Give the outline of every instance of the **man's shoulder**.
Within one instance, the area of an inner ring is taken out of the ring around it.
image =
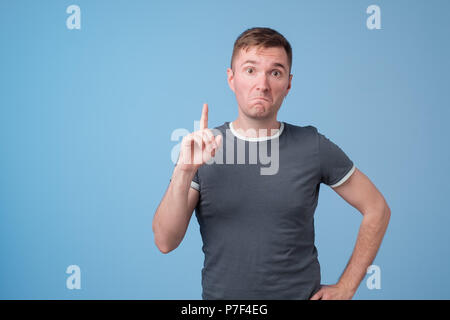
[[[283,121],[286,132],[291,135],[301,135],[314,136],[316,135],[318,131],[316,127],[312,125],[296,125],[291,123],[285,122],[284,123]]]
[[[220,133],[219,132],[223,134],[225,133],[228,128],[229,130],[228,122],[225,122],[221,125],[219,125],[212,128],[210,128],[213,132],[214,135],[216,135],[216,133]]]

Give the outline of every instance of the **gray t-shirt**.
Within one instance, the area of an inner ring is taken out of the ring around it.
[[[205,164],[198,169],[191,186],[200,192],[199,201],[195,210],[203,242],[202,248],[205,258],[202,273],[202,299],[308,299],[320,289],[320,267],[314,242],[314,214],[318,201],[320,182],[335,187],[346,181],[355,170],[354,164],[339,147],[323,135],[313,126],[298,126],[282,122],[277,134],[261,138],[246,138],[231,126],[229,121],[213,129],[215,136],[219,133],[223,135],[222,151],[218,151],[213,159],[215,163]]]

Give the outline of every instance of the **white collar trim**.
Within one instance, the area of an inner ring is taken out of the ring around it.
[[[243,140],[255,142],[260,141],[264,141],[274,139],[280,136],[284,129],[284,122],[281,122],[280,128],[279,128],[278,132],[273,135],[269,136],[257,137],[246,137],[238,133],[234,128],[232,122],[229,122],[229,126],[232,133],[238,138]]]

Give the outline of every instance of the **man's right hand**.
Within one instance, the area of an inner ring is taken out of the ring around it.
[[[215,152],[219,148],[222,141],[222,135],[218,135],[215,137],[210,129],[208,129],[208,104],[204,103],[200,123],[200,129],[185,136],[182,141],[179,158],[177,164],[182,170],[191,171],[195,171],[210,159],[215,156]]]

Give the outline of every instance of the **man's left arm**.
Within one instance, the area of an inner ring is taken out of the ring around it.
[[[382,195],[368,177],[356,168],[354,173],[341,185],[332,189],[351,205],[361,212],[363,218],[352,255],[346,267],[337,284],[333,285],[325,285],[315,294],[311,298],[311,300],[346,299],[351,299],[355,293],[366,273],[367,269],[374,260],[383,238],[390,219],[390,209]]]

